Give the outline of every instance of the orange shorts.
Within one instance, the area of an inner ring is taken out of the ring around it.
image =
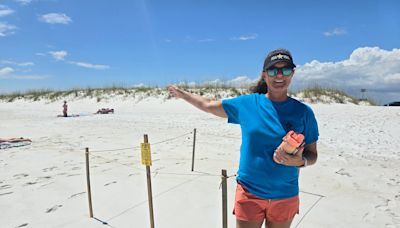
[[[238,220],[249,221],[262,221],[265,219],[270,222],[284,222],[293,219],[295,215],[299,213],[299,196],[283,199],[275,199],[271,200],[265,199],[260,198],[246,191],[242,185],[238,183],[237,186],[235,198],[235,203],[233,213]]]

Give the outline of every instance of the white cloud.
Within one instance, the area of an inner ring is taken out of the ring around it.
[[[359,92],[362,88],[372,92],[376,91],[389,92],[400,92],[400,49],[386,50],[375,47],[362,47],[354,50],[348,59],[336,62],[321,62],[314,60],[303,65],[299,66],[293,79],[293,85],[296,89],[316,85],[339,89],[350,92]]]
[[[252,85],[256,83],[258,79],[250,79],[249,77],[245,76],[239,76],[227,82],[231,85],[235,87],[247,87]]]
[[[9,79],[27,80],[42,80],[47,78],[47,76],[35,75],[16,75],[14,69],[10,67],[3,67],[5,68],[0,68],[0,80]]]
[[[29,66],[33,66],[35,64],[31,62],[17,62],[6,60],[1,60],[0,63],[1,64],[15,65],[23,67]]]
[[[243,35],[239,37],[235,37],[231,38],[231,40],[235,40],[244,41],[256,39],[258,35],[257,34],[253,34],[251,35]]]
[[[25,5],[23,6],[28,5],[33,1],[33,0],[13,0],[16,2],[20,4],[21,5]]]
[[[92,69],[101,70],[109,69],[110,67],[111,66],[105,65],[94,64],[82,62],[73,62],[71,61],[70,63],[81,67],[88,68]]]
[[[1,5],[0,3],[0,17],[6,16],[11,14],[14,13],[14,10],[13,10],[8,7],[4,5]]]
[[[68,61],[68,63],[81,67],[93,69],[100,70],[110,69],[110,66],[106,65],[95,64],[83,62]],[[68,54],[67,51],[62,50],[60,51],[52,51],[48,52],[54,59],[59,60],[65,60],[65,58]]]
[[[14,32],[17,28],[16,26],[9,24],[6,22],[0,22],[0,37],[3,37],[14,34],[16,32]]]
[[[69,54],[66,51],[62,50],[60,51],[50,51],[49,54],[51,54],[54,59],[59,60],[64,60],[64,58]]]
[[[14,69],[10,67],[3,67],[5,68],[0,68],[0,75],[1,77],[10,75],[11,74],[14,72]]]
[[[341,28],[337,28],[333,29],[334,30],[324,32],[323,35],[328,37],[333,36],[338,36],[347,34],[347,31],[345,29]]]
[[[66,15],[67,14],[57,13],[48,13],[50,14],[46,14],[39,16],[39,21],[51,24],[68,24],[73,21],[71,19],[71,18]]]

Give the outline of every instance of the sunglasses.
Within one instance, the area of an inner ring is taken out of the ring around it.
[[[284,67],[280,68],[274,67],[272,67],[267,69],[263,72],[267,72],[268,76],[273,77],[277,76],[280,71],[283,76],[287,76],[287,77],[291,76],[294,71],[293,68],[289,67]]]

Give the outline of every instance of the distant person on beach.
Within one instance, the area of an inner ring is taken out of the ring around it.
[[[9,143],[22,142],[26,141],[31,142],[32,142],[31,139],[26,139],[28,138],[19,137],[21,138],[10,138],[4,139],[0,138],[0,143],[4,143],[5,142]]]
[[[63,117],[68,117],[67,111],[68,113],[68,108],[67,101],[64,101],[64,103],[62,107],[63,107]]]
[[[250,88],[251,94],[238,96],[234,98],[217,101],[187,92],[173,85],[168,87],[169,93],[173,96],[184,100],[203,111],[228,119],[228,123],[240,124],[242,133],[242,144],[240,148],[240,160],[237,175],[237,185],[233,212],[236,216],[236,228],[260,228],[264,222],[267,228],[289,228],[295,215],[299,213],[299,168],[313,165],[317,160],[317,141],[319,136],[317,122],[311,108],[288,95],[288,88],[295,71],[295,66],[291,53],[285,49],[277,49],[270,52],[265,59],[260,79],[256,85]],[[303,134],[305,145],[299,147],[296,154],[289,154],[279,147],[284,136],[291,131]]]

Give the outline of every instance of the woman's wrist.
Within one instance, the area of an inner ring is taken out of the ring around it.
[[[302,165],[298,166],[299,168],[303,168],[308,166],[308,159],[307,161],[306,157],[303,156],[302,159]]]

